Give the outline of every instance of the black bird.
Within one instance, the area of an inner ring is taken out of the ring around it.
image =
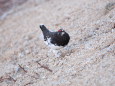
[[[70,38],[69,34],[62,29],[57,30],[59,31],[52,32],[47,29],[44,25],[40,25],[40,27],[42,31],[44,38],[44,42],[45,40],[46,44],[52,48],[53,45],[53,49],[57,50],[55,49],[58,49],[55,47],[65,47],[69,42]]]

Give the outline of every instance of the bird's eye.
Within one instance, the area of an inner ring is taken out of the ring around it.
[[[63,30],[61,29],[59,29],[58,32],[63,32]]]
[[[62,32],[62,30],[58,30],[58,32]]]

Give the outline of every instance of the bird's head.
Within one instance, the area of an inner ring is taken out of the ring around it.
[[[59,33],[57,34],[60,34],[62,36],[66,33],[63,29],[59,29],[57,32]]]
[[[66,32],[62,29],[59,29],[58,32]]]

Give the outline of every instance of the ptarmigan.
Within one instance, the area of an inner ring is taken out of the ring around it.
[[[61,48],[65,47],[69,42],[70,38],[69,34],[62,29],[57,30],[59,31],[52,32],[47,29],[44,25],[40,25],[40,27],[42,31],[44,38],[45,43],[52,49],[50,50],[51,52],[52,50],[56,57],[59,57],[60,55],[58,50]]]

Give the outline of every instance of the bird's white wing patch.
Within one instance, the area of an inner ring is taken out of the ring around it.
[[[51,38],[47,38],[47,41],[45,41],[45,44],[49,46],[51,49],[56,50],[61,49],[63,47],[61,46],[57,46],[51,43]]]
[[[47,38],[47,41],[45,41],[46,46],[47,45],[51,45],[51,38]]]

